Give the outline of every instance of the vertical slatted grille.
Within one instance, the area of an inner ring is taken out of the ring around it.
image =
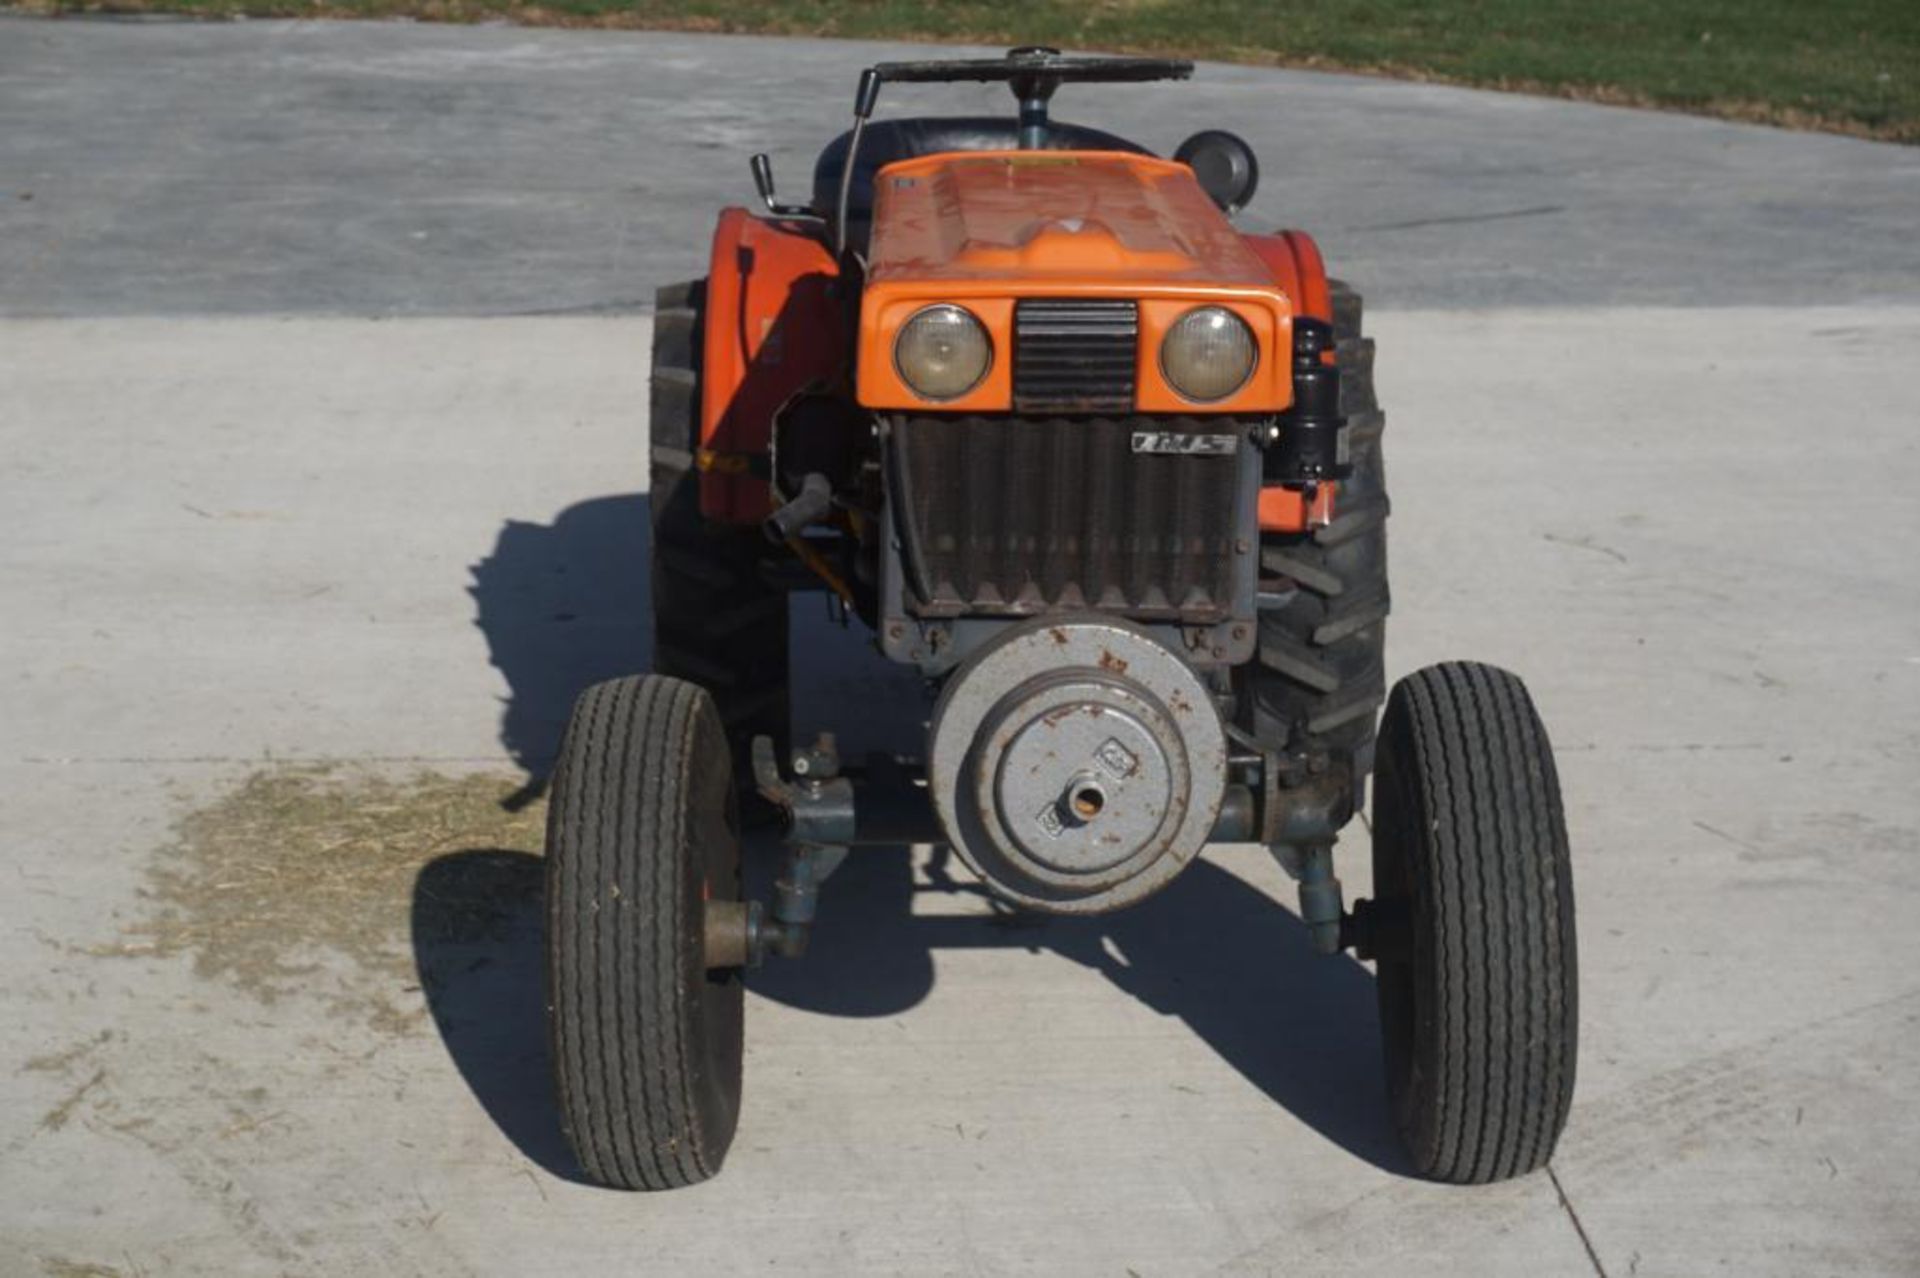
[[[1136,418],[1023,418],[954,416],[909,418],[896,423],[893,441],[903,473],[910,577],[921,596],[909,605],[918,615],[1026,615],[1056,609],[1091,609],[1121,613],[1144,620],[1219,621],[1233,611],[1240,466],[1251,464],[1243,455],[1176,455],[1133,452],[1132,434],[1147,424]],[[1233,428],[1219,419],[1154,419],[1151,429],[1210,434]]]
[[[1026,299],[1016,304],[1013,397],[1017,412],[1127,412],[1133,408],[1138,327],[1137,305],[1132,300],[1072,299]]]

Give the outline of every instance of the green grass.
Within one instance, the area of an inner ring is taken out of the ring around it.
[[[407,17],[455,22],[504,17],[526,23],[1016,44],[1037,43],[1076,49],[1164,52],[1248,63],[1336,68],[1664,108],[1920,143],[1920,0],[1364,0],[966,0],[939,4],[906,0],[344,0],[0,0],[39,12],[96,9],[180,12],[210,16]]]

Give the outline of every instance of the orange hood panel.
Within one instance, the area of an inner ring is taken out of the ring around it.
[[[1106,283],[1132,294],[1205,285],[1275,290],[1274,278],[1181,164],[1124,153],[1027,151],[948,153],[896,163],[880,171],[868,279],[871,284],[943,281],[1019,286],[1025,280],[1056,291],[1063,281],[1093,292]]]
[[[1137,302],[1140,323],[1134,407],[1142,413],[1271,413],[1291,403],[1291,326],[1294,308],[1269,262],[1237,232],[1184,165],[1125,152],[949,152],[892,164],[877,174],[875,219],[861,313],[856,383],[859,403],[877,409],[1006,412],[1012,404],[1011,359],[1015,303],[1022,298],[1126,298]],[[893,336],[917,308],[933,302],[961,302],[986,327],[995,355],[986,374],[971,391],[935,406],[914,394],[892,364]],[[1227,307],[1247,323],[1264,355],[1246,385],[1225,399],[1202,405],[1186,401],[1165,381],[1157,355],[1166,331],[1187,309],[1202,303]]]

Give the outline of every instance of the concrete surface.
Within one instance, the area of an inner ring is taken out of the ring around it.
[[[651,281],[679,279],[706,252],[715,205],[753,201],[747,156],[768,150],[788,198],[806,198],[815,153],[846,124],[858,68],[887,57],[925,57],[925,47],[752,38],[344,24],[39,23],[0,19],[0,314],[157,313],[511,314],[634,309],[651,305]],[[1245,220],[1313,229],[1334,262],[1393,307],[1780,304],[1899,300],[1920,291],[1920,149],[1798,135],[1693,118],[1344,76],[1210,65],[1188,84],[1068,87],[1055,113],[1107,128],[1166,154],[1199,127],[1232,128],[1257,148],[1265,181]],[[882,96],[882,113],[1004,112],[1012,103],[1003,87],[891,87]]]
[[[1665,189],[1665,215],[1643,215],[1651,169],[1591,215],[1417,227],[1416,245],[1350,235],[1342,268],[1391,302],[1373,308],[1395,486],[1393,668],[1469,654],[1523,671],[1549,720],[1568,792],[1582,933],[1582,1079],[1554,1172],[1487,1189],[1442,1189],[1406,1178],[1385,1126],[1368,969],[1308,955],[1278,871],[1253,849],[1215,854],[1146,907],[1104,920],[1008,929],[925,855],[859,859],[835,882],[818,953],[762,977],[750,1001],[747,1112],[725,1175],[690,1192],[636,1199],[580,1186],[557,1140],[544,1072],[532,858],[443,838],[392,850],[423,865],[417,882],[367,910],[372,946],[287,948],[297,987],[272,998],[208,960],[216,936],[176,954],[141,949],[166,910],[177,821],[228,802],[249,776],[317,760],[407,783],[421,768],[496,776],[503,796],[547,749],[573,686],[642,660],[646,317],[473,317],[644,296],[645,270],[696,251],[706,210],[744,185],[611,94],[621,63],[719,65],[798,104],[816,67],[837,86],[875,50],[851,45],[352,27],[35,24],[0,26],[0,185],[48,172],[61,205],[0,237],[0,592],[0,965],[0,1274],[1023,1273],[1920,1274],[1920,786],[1920,502],[1920,295],[1911,272],[1911,151],[1581,107],[1332,78],[1206,70],[1404,124],[1351,180],[1399,190],[1393,213],[1474,206],[1446,176],[1649,131],[1675,146],[1645,163],[1715,176]],[[799,656],[819,677],[807,713],[877,736],[911,712],[895,680],[809,613]],[[481,96],[509,81],[522,168],[451,156],[431,173],[433,80]],[[514,868],[495,926],[446,951],[421,932],[445,863],[479,856]],[[325,238],[346,208],[422,208],[499,249],[497,261]],[[250,176],[224,187],[210,176],[214,80],[293,93],[302,118],[260,113]],[[617,190],[602,133],[681,186]],[[1392,174],[1414,127],[1456,137],[1421,176]],[[1827,226],[1830,275],[1768,248]],[[1498,256],[1528,291],[1449,295]],[[1597,236],[1616,222],[1636,225],[1635,259],[1601,270]],[[1342,868],[1365,891],[1365,831],[1353,832]],[[1711,165],[1767,154],[1739,188]],[[555,220],[551,179],[586,221]]]

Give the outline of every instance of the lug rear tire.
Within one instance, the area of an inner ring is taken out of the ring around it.
[[[1420,1175],[1448,1183],[1484,1183],[1513,1177],[1546,1165],[1564,1125],[1573,1090],[1577,1039],[1577,977],[1572,878],[1562,803],[1547,734],[1520,679],[1507,672],[1475,663],[1447,663],[1418,671],[1396,685],[1384,716],[1379,744],[1373,824],[1377,978],[1390,1103],[1396,1128]]]
[[[1373,386],[1374,342],[1362,334],[1362,302],[1358,293],[1337,279],[1329,284],[1351,475],[1338,487],[1333,521],[1326,527],[1299,533],[1262,533],[1258,655],[1246,669],[1246,723],[1267,748],[1297,755],[1323,754],[1353,776],[1355,811],[1363,804],[1365,779],[1372,766],[1376,715],[1385,694],[1384,662],[1385,624],[1390,607],[1385,527],[1389,509],[1381,444],[1384,421]]]
[[[553,777],[546,857],[548,1006],[561,1123],[583,1171],[594,1183],[620,1189],[659,1190],[694,1184],[717,1174],[735,1132],[741,1095],[744,1003],[741,971],[706,967],[705,918],[709,902],[741,901],[740,848],[729,755],[721,723],[709,694],[687,682],[655,675],[619,679],[589,687],[575,706]]]
[[[659,288],[656,294],[651,391],[652,598],[654,621],[654,670],[700,684],[712,693],[728,735],[737,772],[744,777],[752,736],[770,735],[782,757],[788,741],[788,618],[785,591],[768,583],[764,571],[770,549],[758,528],[708,522],[700,512],[698,456],[705,313],[703,280]]]

